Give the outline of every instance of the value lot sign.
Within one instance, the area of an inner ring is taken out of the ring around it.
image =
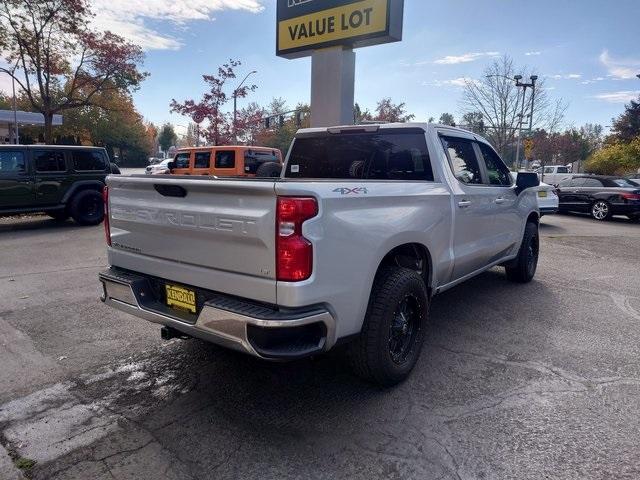
[[[402,24],[404,0],[278,0],[277,11],[277,55],[288,58],[295,58],[311,55],[313,50],[335,46],[360,47],[398,41],[402,40]]]

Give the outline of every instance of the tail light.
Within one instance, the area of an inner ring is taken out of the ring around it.
[[[104,217],[103,221],[105,232],[105,237],[107,245],[111,246],[110,224],[109,221],[109,188],[105,185],[103,188],[102,197],[103,195]]]
[[[636,193],[621,193],[620,196],[624,199],[628,201],[639,201],[640,199],[640,194]]]
[[[277,202],[276,229],[276,278],[280,281],[296,282],[306,280],[311,276],[313,265],[313,246],[302,234],[302,226],[305,221],[316,216],[318,212],[318,205],[316,199],[312,197],[278,197]]]

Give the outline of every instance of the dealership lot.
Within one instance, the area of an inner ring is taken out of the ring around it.
[[[543,218],[541,256],[537,278],[526,286],[507,283],[503,271],[497,268],[435,298],[431,311],[432,329],[418,366],[407,382],[389,391],[375,388],[350,375],[337,354],[289,364],[269,364],[195,340],[162,342],[158,327],[102,306],[97,274],[106,264],[102,227],[79,227],[71,222],[60,225],[44,216],[0,219],[0,344],[0,442],[18,464],[29,467],[28,474],[37,479],[204,478],[545,478],[638,478],[640,433],[640,296],[638,289],[640,226],[621,218],[599,223],[586,217],[558,215]],[[4,450],[0,451],[0,479],[15,474]]]

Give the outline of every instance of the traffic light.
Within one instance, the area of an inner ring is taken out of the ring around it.
[[[284,127],[285,117],[282,115],[280,115],[278,121],[279,119],[279,126],[280,128]]]
[[[297,111],[295,115],[296,121],[296,126],[299,127],[302,125],[303,116],[303,112],[299,110],[300,111]]]
[[[271,125],[270,126],[271,122],[270,123],[271,118],[269,117],[268,117],[264,119],[264,125],[265,129],[269,129]]]

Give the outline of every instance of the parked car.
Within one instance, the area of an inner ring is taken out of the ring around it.
[[[282,165],[282,155],[280,150],[266,147],[246,146],[211,146],[207,147],[193,147],[179,149],[176,153],[173,163],[170,167],[172,174],[182,175],[244,176],[275,177],[280,176]]]
[[[0,145],[0,215],[23,213],[43,212],[58,220],[65,220],[70,216],[80,225],[92,225],[100,223],[103,219],[103,204],[102,191],[105,184],[105,177],[112,172],[113,167],[104,148],[78,146],[24,145]]]
[[[606,176],[577,176],[571,179],[561,182],[558,188],[559,208],[561,212],[581,212],[590,213],[595,220],[608,220],[614,215],[625,215],[630,219],[636,221],[640,220],[640,186],[633,184],[631,180],[620,177]]]
[[[540,182],[545,182],[548,184],[556,186],[562,181],[573,177],[570,169],[568,166],[560,165],[554,165],[550,166],[545,166],[540,168],[535,172],[539,174]]]
[[[559,199],[554,187],[541,181],[539,186],[535,188],[537,195],[537,200],[540,216],[557,213],[559,206]],[[515,182],[517,176],[517,172],[511,172],[511,176]]]
[[[169,167],[169,163],[173,161],[173,159],[169,158],[154,164],[148,165],[145,170],[145,174],[151,174],[155,175],[160,174],[170,174],[171,172]]]
[[[347,342],[352,365],[359,374],[386,386],[402,381],[416,364],[428,327],[430,298],[496,265],[504,265],[508,280],[527,283],[534,277],[539,253],[537,187],[539,183],[535,173],[519,173],[514,184],[507,168],[493,148],[483,139],[462,129],[426,124],[387,124],[299,130],[293,142],[281,179],[186,179],[182,177],[109,177],[106,191],[109,220],[105,225],[110,268],[100,274],[106,304],[163,326],[163,338],[191,335],[265,359],[284,360],[315,355]]]

